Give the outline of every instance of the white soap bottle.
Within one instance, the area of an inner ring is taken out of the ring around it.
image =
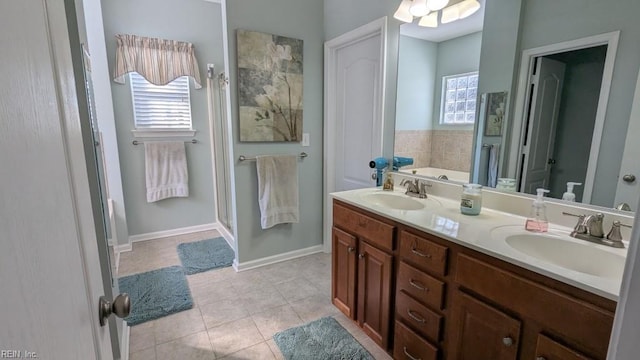
[[[546,214],[546,206],[543,199],[544,193],[548,193],[550,190],[539,188],[535,191],[537,191],[537,198],[533,201],[530,215],[527,219],[525,225],[525,230],[533,232],[548,232],[548,222]]]
[[[572,182],[567,182],[567,190],[563,195],[562,199],[568,201],[575,202],[575,195],[573,191],[574,186],[578,185],[582,185],[582,183]]]

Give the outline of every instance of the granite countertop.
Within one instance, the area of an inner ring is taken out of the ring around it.
[[[622,271],[612,271],[607,277],[593,275],[576,271],[530,256],[511,247],[500,237],[506,234],[525,233],[524,226],[526,218],[519,216],[482,207],[481,215],[475,216],[462,215],[459,210],[459,201],[432,195],[425,199],[412,198],[425,204],[425,208],[420,210],[398,210],[375,204],[366,200],[367,194],[380,193],[390,193],[377,188],[362,189],[331,193],[333,198],[414,228],[440,237],[460,245],[502,260],[614,301],[618,301],[621,283]],[[572,229],[550,223],[547,235],[552,238],[556,235],[566,241],[577,242],[582,246],[590,247],[598,251],[608,252],[607,256],[626,258],[626,249],[617,249],[572,238],[568,236]],[[401,188],[397,187],[393,195],[406,196]],[[567,253],[560,256],[575,257],[579,254]],[[598,261],[598,259],[576,259],[582,261]],[[620,264],[624,268],[624,260]]]

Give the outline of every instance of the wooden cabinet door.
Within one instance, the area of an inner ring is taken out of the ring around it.
[[[333,254],[332,259],[332,301],[335,306],[348,317],[355,320],[356,318],[356,289],[357,240],[355,237],[334,227],[332,230],[332,249]]]
[[[566,346],[561,344],[542,334],[539,334],[536,349],[535,360],[589,360],[591,359],[578,352]]]
[[[456,292],[453,300],[450,343],[450,359],[463,360],[491,359],[496,360],[517,360],[520,334],[520,321],[513,318],[462,292]]]
[[[368,335],[384,349],[388,348],[389,333],[390,325],[391,286],[392,272],[392,255],[378,249],[361,240],[358,257],[359,258],[358,271],[358,301],[357,316],[359,324]]]

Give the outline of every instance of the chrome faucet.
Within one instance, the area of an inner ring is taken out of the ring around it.
[[[620,226],[631,227],[631,226],[621,224],[619,221],[614,221],[611,229],[605,238],[603,228],[603,222],[604,216],[601,212],[594,215],[577,215],[565,212],[563,212],[563,215],[578,217],[578,222],[574,228],[570,235],[575,238],[592,242],[617,248],[624,248],[622,237],[620,230]]]
[[[412,181],[409,179],[403,179],[400,184],[402,186],[406,186],[405,194],[409,196],[418,197],[423,199],[427,199],[427,193],[426,188],[433,186],[417,179],[415,179]]]

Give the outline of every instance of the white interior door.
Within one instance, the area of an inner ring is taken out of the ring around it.
[[[332,204],[331,193],[337,191],[375,186],[375,180],[371,178],[372,170],[368,166],[371,159],[382,155],[382,145],[386,54],[387,18],[383,17],[333,39],[325,42],[324,111],[324,150],[323,209],[323,243],[325,252],[331,252]]]
[[[77,37],[70,41],[70,33],[77,33],[77,23],[67,23],[66,12],[72,13],[62,0],[22,0],[0,2],[0,68],[3,85],[0,89],[0,162],[3,174],[0,193],[0,286],[3,290],[0,312],[0,335],[2,350],[16,350],[21,358],[82,359],[114,359],[109,326],[100,327],[97,314],[98,297],[105,292],[94,216],[99,210],[99,199],[92,197],[99,190],[95,177],[90,182],[85,152],[94,145],[83,141],[91,136],[88,124],[81,125],[74,69],[81,71],[81,52]],[[74,63],[70,52],[72,40],[76,49]]]
[[[382,34],[377,34],[366,38],[358,40],[337,50],[336,55],[336,119],[336,151],[337,155],[335,164],[336,174],[336,191],[349,190],[375,186],[376,182],[371,176],[372,170],[368,165],[372,159],[382,154],[382,92],[383,74],[381,70],[382,56],[380,49],[382,45]]]
[[[630,205],[632,211],[638,211],[638,199],[640,192],[640,163],[637,158],[640,153],[640,123],[640,74],[639,74],[634,97],[628,128],[621,166],[617,187],[614,206],[624,202]]]
[[[542,57],[538,59],[531,82],[531,100],[527,134],[522,149],[525,154],[521,190],[534,195],[536,188],[543,188],[548,189],[550,176],[554,161],[553,156],[556,126],[560,107],[565,70],[565,63]]]

